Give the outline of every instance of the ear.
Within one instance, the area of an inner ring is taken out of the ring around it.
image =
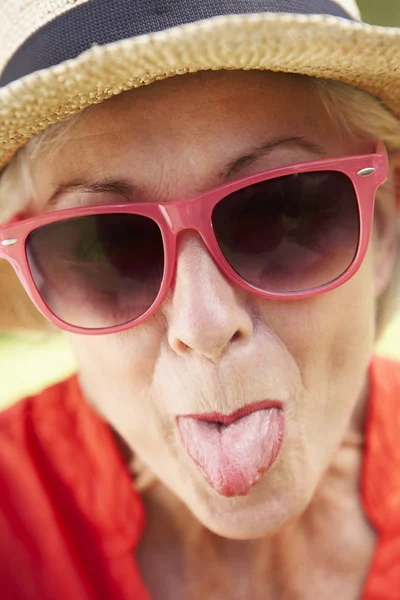
[[[390,172],[388,182],[377,191],[375,206],[373,232],[374,264],[374,275],[375,293],[376,297],[381,296],[387,288],[391,280],[399,249],[400,197],[400,154],[390,156]]]

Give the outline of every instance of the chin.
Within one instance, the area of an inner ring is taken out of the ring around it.
[[[217,493],[204,481],[203,485],[197,486],[189,495],[185,494],[182,499],[188,508],[201,523],[210,531],[222,537],[230,539],[243,540],[258,539],[276,534],[284,525],[305,508],[307,501],[303,498],[299,499],[300,494],[281,491],[281,493],[272,492],[269,486],[261,482],[254,487],[248,495],[231,498],[227,498]]]

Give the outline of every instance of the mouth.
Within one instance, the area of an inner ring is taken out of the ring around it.
[[[277,457],[283,440],[284,428],[284,411],[281,401],[266,400],[244,406],[228,415],[214,412],[206,414],[177,415],[176,421],[182,443],[188,454],[207,481],[219,494],[227,497],[247,495],[263,474],[269,470]]]

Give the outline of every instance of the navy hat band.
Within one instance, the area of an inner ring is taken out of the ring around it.
[[[7,64],[0,78],[0,87],[36,71],[54,66],[66,60],[74,58],[94,45],[104,45],[112,42],[166,29],[188,23],[228,14],[275,13],[288,13],[310,15],[329,15],[352,20],[351,16],[333,0],[188,0],[89,0],[84,3],[69,9],[44,25],[27,39],[16,51]]]

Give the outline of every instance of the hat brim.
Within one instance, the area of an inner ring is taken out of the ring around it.
[[[77,57],[55,66],[26,76],[0,89],[0,170],[10,161],[17,150],[36,134],[52,124],[121,92],[176,75],[209,70],[268,70],[277,72],[296,73],[314,77],[338,80],[364,90],[381,99],[396,116],[400,118],[400,29],[374,26],[331,16],[260,13],[248,15],[228,15],[188,24],[152,34],[120,41],[104,46],[95,46]]]

